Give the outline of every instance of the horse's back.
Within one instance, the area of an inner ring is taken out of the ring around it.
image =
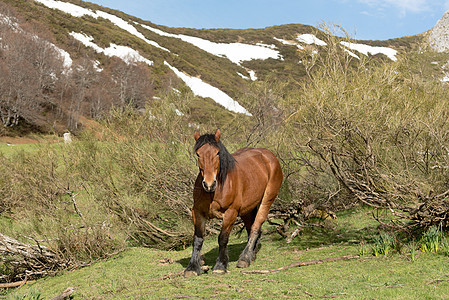
[[[270,150],[263,148],[243,148],[238,150],[232,154],[236,160],[238,164],[252,163],[256,162],[265,164],[280,168],[279,162],[275,156]]]
[[[261,177],[265,177],[267,181],[276,179],[282,183],[282,172],[280,164],[278,160],[275,156],[270,150],[263,148],[242,148],[232,154],[235,158],[237,167],[241,170],[242,173],[249,173],[251,177],[260,177],[257,175],[261,175]]]

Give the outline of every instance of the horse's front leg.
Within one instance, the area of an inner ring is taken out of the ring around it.
[[[232,229],[238,214],[235,209],[228,209],[223,215],[223,222],[221,231],[219,235],[218,241],[219,247],[219,254],[215,265],[213,269],[213,274],[223,274],[227,272],[228,261],[229,261],[227,246],[229,238],[230,233]]]
[[[205,228],[205,217],[201,213],[194,209],[192,213],[193,217],[194,229],[194,234],[192,255],[189,263],[187,267],[184,272],[184,276],[187,277],[195,275],[201,275],[201,267],[202,263],[201,250],[203,244]]]

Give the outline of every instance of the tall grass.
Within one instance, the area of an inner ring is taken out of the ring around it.
[[[386,256],[390,253],[394,246],[394,240],[392,236],[390,234],[386,233],[382,233],[378,236],[376,236],[375,235],[373,247],[372,245],[373,255],[376,256],[382,255]]]
[[[431,226],[423,233],[420,244],[421,244],[421,250],[424,252],[432,252],[437,253],[439,249],[439,247],[442,241],[438,227],[434,226]]]

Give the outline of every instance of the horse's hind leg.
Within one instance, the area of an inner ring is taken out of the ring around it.
[[[248,242],[245,248],[239,257],[237,267],[241,268],[245,268],[249,266],[251,262],[255,260],[258,249],[259,242],[261,235],[261,227],[264,222],[268,216],[269,210],[277,195],[277,192],[275,193],[266,192],[262,200],[259,208],[255,217],[254,222],[251,227],[251,230],[249,235]]]
[[[257,214],[258,208],[259,207],[255,207],[249,214],[242,216],[241,215],[242,222],[243,220],[247,233],[249,239],[249,237],[251,232],[251,228],[255,220]]]

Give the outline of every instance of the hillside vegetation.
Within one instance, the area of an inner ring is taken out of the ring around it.
[[[34,131],[62,133],[65,129],[75,132],[84,126],[84,118],[99,120],[113,107],[122,108],[129,105],[139,110],[156,103],[154,96],[160,97],[173,88],[180,91],[182,96],[188,89],[167,67],[166,62],[193,77],[197,77],[224,92],[245,107],[251,107],[252,103],[245,100],[253,82],[240,76],[253,70],[261,82],[273,78],[286,83],[285,89],[291,91],[299,88],[302,81],[307,80],[305,65],[301,64],[303,56],[309,56],[320,50],[316,45],[304,45],[300,48],[295,45],[284,44],[281,40],[292,42],[301,34],[313,34],[324,40],[329,33],[309,26],[294,24],[257,29],[235,30],[216,29],[212,30],[198,30],[183,28],[167,28],[103,7],[83,1],[70,1],[82,8],[101,11],[131,24],[146,38],[170,50],[166,51],[147,43],[135,35],[114,25],[110,20],[89,16],[75,17],[56,9],[51,9],[34,0],[21,1],[3,0],[0,4],[0,14],[5,17],[0,23],[3,41],[11,51],[4,48],[0,51],[0,59],[2,90],[1,118],[3,134],[15,134]],[[261,43],[277,49],[282,59],[259,59],[243,61],[238,64],[233,63],[227,57],[214,55],[180,39],[157,34],[143,26],[149,26],[171,34],[182,34],[218,43],[244,43],[254,45]],[[110,57],[82,44],[72,36],[72,31],[92,38],[98,47],[106,48],[113,44],[130,47],[152,61],[152,67],[142,63],[128,63],[117,57]],[[211,100],[199,97],[189,105],[193,118],[189,121],[199,123],[198,118],[207,118],[207,122],[217,120],[207,115],[212,111],[221,118],[232,119],[229,112]],[[403,56],[419,51],[423,44],[423,35],[384,41],[360,41],[371,46],[393,47]],[[425,76],[442,77],[442,63],[426,70]],[[428,62],[441,62],[446,58],[431,54]],[[383,54],[373,56],[377,61],[389,61]],[[70,56],[71,66],[67,66],[67,56]]]
[[[340,255],[366,254],[365,243],[385,245],[369,253],[388,256],[392,251],[413,261],[417,250],[449,254],[446,236],[449,212],[449,126],[448,85],[441,81],[443,63],[449,55],[426,50],[420,36],[397,41],[369,42],[378,45],[386,43],[407,49],[393,61],[382,54],[356,57],[341,46],[341,41],[353,42],[350,37],[338,37],[341,28],[323,25],[316,34],[327,46],[309,45],[303,52],[293,45],[282,45],[283,61],[274,59],[247,61],[241,64],[263,74],[257,81],[248,81],[235,74],[243,69],[227,59],[200,51],[190,44],[160,36],[150,37],[166,47],[170,42],[179,47],[179,56],[154,49],[112,26],[108,20],[89,17],[73,18],[30,1],[4,1],[0,7],[2,15],[8,13],[20,31],[0,22],[1,41],[16,51],[0,48],[1,134],[13,134],[42,131],[53,136],[35,147],[1,145],[0,154],[0,233],[49,251],[63,264],[39,272],[15,263],[24,253],[10,251],[0,258],[0,281],[6,282],[37,278],[85,266],[125,251],[119,259],[133,259],[140,254],[157,257],[171,254],[182,262],[170,265],[168,272],[179,272],[192,238],[191,214],[193,181],[197,173],[196,159],[192,152],[194,130],[213,132],[220,127],[224,144],[230,152],[246,147],[267,147],[278,157],[283,168],[284,182],[270,217],[268,253],[262,254],[261,267],[274,268],[285,262],[277,256],[271,266],[269,254],[280,248],[294,257],[293,251],[343,242],[345,246],[319,251],[313,259],[336,252]],[[236,96],[252,116],[230,112],[209,99],[198,97],[160,61],[151,66],[141,63],[127,63],[116,57],[108,58],[70,38],[67,33],[78,27],[106,46],[116,39],[153,54],[195,76],[209,79],[217,86]],[[289,25],[261,30],[228,31],[218,30],[163,29],[172,32],[196,35],[216,41],[254,41],[274,35],[287,40],[311,28],[304,26]],[[365,211],[350,233],[324,222],[337,213],[338,217],[348,216],[355,209]],[[75,60],[69,73],[60,54],[46,40],[68,49]],[[328,291],[316,286],[304,291],[318,296],[344,292],[357,297],[361,294],[334,287]],[[66,128],[76,132],[71,144],[54,143]],[[173,286],[190,286],[195,293],[199,288],[178,277],[169,286],[154,284],[172,291]],[[117,277],[112,276],[107,294],[126,289]],[[435,267],[448,260],[444,255],[428,258]],[[212,220],[207,229],[209,235],[216,234],[220,224]],[[444,276],[434,269],[430,278],[420,277],[422,282]],[[215,281],[234,287],[236,277]],[[159,277],[167,271],[142,268],[135,272],[156,272]],[[92,267],[93,271],[114,264],[112,260]],[[394,257],[404,272],[411,266]],[[102,72],[95,71],[94,60],[99,60]],[[89,7],[99,7],[80,1],[72,2]],[[368,268],[372,265],[367,259],[360,268]],[[281,296],[279,291],[269,291],[267,295]],[[93,296],[83,287],[83,297]],[[124,296],[136,296],[140,293],[124,292]],[[428,288],[415,292],[424,296]],[[283,289],[292,289],[289,282]],[[141,294],[148,297],[148,289]]]

